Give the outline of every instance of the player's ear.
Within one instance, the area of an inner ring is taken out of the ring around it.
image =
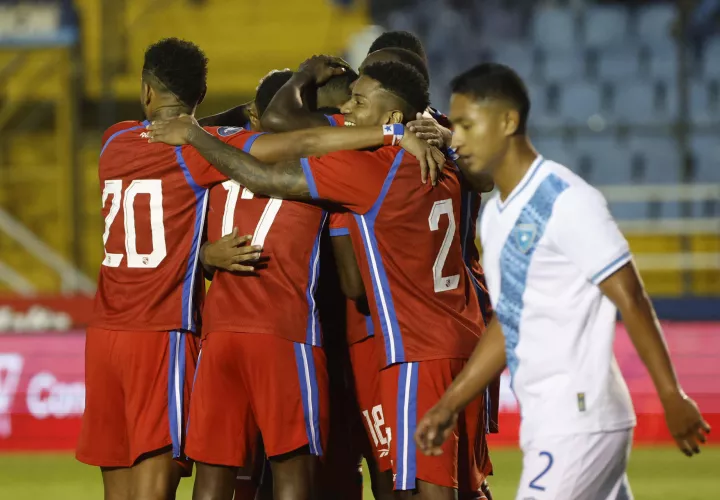
[[[398,110],[395,110],[390,112],[385,124],[392,124],[403,123],[403,120],[404,116],[402,112]]]
[[[519,111],[512,109],[510,109],[505,112],[504,121],[504,132],[507,137],[515,135],[517,131],[519,126],[520,120]]]
[[[260,119],[258,115],[256,105],[254,101],[253,101],[248,108],[247,112],[249,117],[250,122],[253,130],[261,130],[261,126]]]
[[[154,97],[154,89],[147,82],[143,81],[143,103],[146,109],[150,105]]]

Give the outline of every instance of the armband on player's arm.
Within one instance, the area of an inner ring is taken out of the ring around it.
[[[263,114],[261,120],[261,124],[264,130],[275,132],[282,132],[319,127],[326,127],[330,124],[325,114],[310,110],[303,97],[310,90],[315,91],[315,81],[312,75],[304,72],[296,72],[275,95]]]
[[[227,126],[242,127],[246,125],[249,120],[248,110],[253,101],[240,105],[217,114],[198,119],[198,123],[202,126]]]

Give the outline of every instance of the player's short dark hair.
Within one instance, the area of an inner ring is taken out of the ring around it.
[[[194,43],[176,38],[165,38],[149,46],[145,53],[143,69],[143,75],[150,75],[183,103],[188,106],[194,107],[203,99],[207,86],[208,59],[202,50]]]
[[[427,57],[421,41],[416,35],[407,31],[388,31],[379,36],[372,44],[369,49],[368,54],[381,49],[388,48],[397,48],[409,50],[419,56],[422,60],[426,61]]]
[[[506,65],[495,63],[482,63],[459,75],[452,80],[451,87],[453,93],[469,95],[478,100],[487,100],[494,99],[508,101],[519,112],[519,124],[516,134],[524,134],[531,105],[528,91],[523,81],[515,71]]]
[[[392,55],[398,59],[401,62],[413,66],[429,83],[430,77],[428,67],[424,59],[422,58],[414,52],[406,49],[394,47],[387,47],[389,48],[379,49]]]
[[[352,68],[346,67],[345,73],[331,77],[324,85],[319,88],[319,91],[324,91],[333,92],[337,91],[348,92],[351,85],[359,76],[357,72]]]
[[[414,67],[404,63],[396,62],[380,62],[369,65],[364,68],[364,75],[379,82],[383,89],[392,93],[404,102],[403,114],[406,121],[415,120],[415,115],[424,111],[429,106],[429,95],[428,82]]]
[[[278,91],[289,81],[293,74],[292,70],[283,70],[271,73],[263,79],[257,89],[255,99],[255,105],[258,117],[261,117]]]

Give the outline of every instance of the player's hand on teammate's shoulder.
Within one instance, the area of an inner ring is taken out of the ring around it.
[[[238,231],[235,227],[232,232],[213,243],[209,243],[203,246],[203,252],[202,259],[203,263],[211,267],[232,272],[253,272],[261,256],[262,247],[249,245],[252,239],[252,235],[238,236]]]
[[[451,146],[452,138],[452,132],[448,129],[440,125],[433,117],[426,114],[418,113],[415,120],[409,122],[407,125],[408,130],[414,133],[420,138],[426,141],[433,146],[439,148]]]
[[[183,114],[178,117],[168,120],[156,120],[146,127],[149,134],[149,142],[154,143],[158,142],[176,146],[184,145],[189,143],[191,133],[194,128],[200,128],[200,126],[195,118],[190,115]]]
[[[317,85],[321,85],[328,81],[331,77],[343,74],[350,65],[341,58],[327,55],[315,55],[303,62],[298,68],[298,72],[307,74],[312,77]]]
[[[678,446],[683,453],[688,456],[692,456],[700,452],[700,445],[706,443],[706,436],[710,431],[710,427],[704,420],[695,402],[681,391],[678,391],[670,396],[660,398],[661,399],[665,412],[666,421],[669,429]]]
[[[400,142],[400,146],[417,158],[421,168],[421,179],[423,183],[426,183],[429,176],[433,186],[436,185],[438,177],[445,165],[445,155],[436,147],[432,145],[414,133],[406,131]]]
[[[443,405],[441,400],[425,414],[417,425],[414,439],[421,452],[426,455],[433,456],[441,455],[442,451],[441,447],[453,431],[457,423],[458,413],[452,411]]]

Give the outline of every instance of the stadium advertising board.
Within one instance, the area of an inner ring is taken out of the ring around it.
[[[93,296],[79,295],[77,296],[57,296],[26,298],[18,297],[0,297],[0,334],[8,332],[24,333],[57,331],[64,332],[83,327],[87,325],[93,310]]]
[[[74,448],[80,427],[81,414],[84,408],[84,335],[80,329],[63,334],[52,332],[25,334],[0,334],[0,450],[69,450]],[[720,367],[716,360],[720,357],[720,323],[668,323],[663,324],[668,342],[679,377],[686,391],[697,401],[711,425],[720,428]],[[617,361],[629,385],[638,418],[638,426],[635,436],[636,441],[649,443],[670,441],[661,406],[645,369],[638,358],[623,327],[619,325],[615,349]],[[519,419],[517,403],[510,389],[509,378],[506,373],[503,377],[501,401],[500,434],[491,438],[491,443],[517,445]]]

